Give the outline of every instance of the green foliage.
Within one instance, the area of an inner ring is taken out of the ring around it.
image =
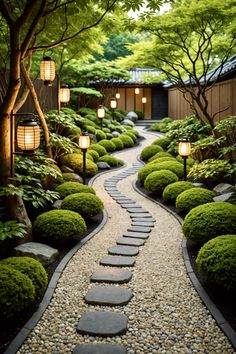
[[[104,147],[104,146],[99,145],[101,144],[95,143],[97,144],[92,144],[89,148],[88,150],[90,151],[91,150],[95,150],[99,155],[99,157],[106,155],[107,155],[107,151]]]
[[[50,145],[52,149],[53,154],[53,158],[56,160],[58,160],[60,156],[66,153],[73,153],[77,148],[78,150],[79,146],[76,142],[74,142],[70,139],[68,137],[64,137],[59,135],[55,133],[51,133],[50,136]]]
[[[228,234],[219,236],[209,241],[203,245],[198,254],[196,261],[199,269],[208,279],[211,282],[219,284],[228,289],[236,288],[236,234]]]
[[[159,169],[158,164],[147,164],[138,171],[138,181],[142,184],[143,184],[146,178],[151,172],[158,171]]]
[[[87,132],[91,134],[94,134],[94,136],[96,132],[96,128],[87,124],[86,127]]]
[[[87,193],[95,194],[95,190],[90,186],[84,185],[82,183],[78,182],[71,181],[67,181],[56,187],[56,190],[59,194],[62,199],[71,194],[84,192]]]
[[[220,144],[219,158],[220,157],[226,159],[232,162],[236,160],[236,116],[231,116],[221,121],[215,126],[214,131],[216,135],[217,140]]]
[[[119,137],[115,137],[110,140],[115,146],[115,150],[122,150],[124,147],[124,145],[122,141]]]
[[[138,142],[137,141],[137,138],[135,134],[131,131],[128,131],[126,132],[122,135],[126,135],[131,137],[134,143]]]
[[[157,193],[161,193],[168,184],[178,181],[178,178],[176,174],[168,170],[164,170],[155,171],[150,173],[147,177],[144,182],[144,188],[148,190],[149,191]]]
[[[43,242],[57,246],[59,246],[74,238],[81,239],[86,231],[86,225],[84,220],[81,215],[76,212],[68,210],[52,210],[43,213],[38,216],[35,221],[33,225],[33,232],[36,237]],[[89,193],[88,195],[93,195]]]
[[[196,162],[195,160],[190,157],[189,156],[186,160],[186,164],[188,167],[192,167]],[[176,155],[176,160],[181,163],[184,164],[184,160],[182,156],[178,155],[177,157]]]
[[[70,181],[79,182],[78,179],[78,175],[74,173],[68,172],[69,173],[63,173],[62,175],[63,177],[63,181],[66,182]],[[82,178],[81,179],[82,181]]]
[[[107,155],[105,155],[101,157],[100,156],[99,161],[108,163],[111,167],[123,166],[124,165],[124,161],[113,156]]]
[[[62,156],[60,160],[60,163],[69,167],[79,174],[82,175],[83,171],[83,157],[82,155],[77,153],[72,153],[74,154],[67,154]],[[97,173],[98,169],[96,164],[88,159],[86,159],[86,176],[91,176]]]
[[[210,136],[199,140],[192,144],[191,151],[191,156],[196,160],[200,162],[207,159],[217,158],[219,155],[219,145],[217,141],[215,140],[213,136]]]
[[[164,200],[170,203],[175,203],[175,201],[178,195],[182,193],[182,192],[191,188],[192,190],[193,186],[192,183],[187,181],[179,181],[172,183],[165,187],[162,196]]]
[[[93,194],[89,193],[75,193],[77,194],[72,194],[64,198],[62,202],[62,209],[72,210],[73,211],[78,213],[83,217],[86,219],[89,219],[98,214],[101,213],[104,207],[103,203],[100,198]]]
[[[160,137],[155,140],[154,141],[152,144],[161,146],[164,150],[167,149],[171,141],[168,137],[162,136],[164,137]]]
[[[116,147],[114,143],[113,142],[109,140],[104,139],[100,141],[99,140],[99,145],[103,146],[103,148],[104,146],[107,152],[111,152],[115,151]]]
[[[30,257],[10,257],[5,259],[0,262],[0,266],[3,264],[11,267],[18,271],[19,271],[24,274],[30,278],[35,288],[36,296],[37,297],[41,297],[46,289],[48,282],[48,278],[47,273],[42,264],[38,261]]]
[[[81,107],[80,109],[79,107],[78,113],[82,115],[83,116],[91,115],[92,116],[96,117],[96,113],[94,109],[87,107]]]
[[[160,169],[168,170],[172,171],[174,173],[180,178],[184,177],[183,176],[184,171],[183,166],[182,164],[174,160],[169,160],[165,161],[156,163],[152,162],[150,164],[154,164],[156,166],[156,170],[162,170]],[[149,165],[149,163],[147,164]]]
[[[186,216],[183,225],[183,232],[186,238],[195,242],[200,243],[204,243],[213,238],[217,236],[227,234],[231,232],[236,229],[236,206],[226,202],[215,202],[211,203],[207,203],[196,207],[191,210]]]
[[[92,156],[94,162],[97,162],[99,158],[99,154],[94,150],[91,149],[86,153]]]
[[[167,152],[162,151],[160,152],[159,152],[154,155],[150,158],[149,157],[148,162],[151,162],[157,158],[162,157],[169,157],[174,158],[171,154]]]
[[[77,93],[78,93],[81,95],[94,97],[101,98],[104,96],[100,92],[95,89],[86,87],[74,87],[70,89],[72,90],[70,91]]]
[[[10,239],[15,238],[24,238],[25,233],[26,235],[25,225],[15,220],[11,220],[3,222],[1,220],[0,222],[0,241],[2,241],[8,238]]]
[[[133,147],[134,146],[134,142],[133,142],[132,138],[127,135],[122,134],[118,137],[122,140],[124,147],[125,148]]]
[[[102,130],[96,129],[95,135],[97,140],[98,141],[106,139],[106,135]]]
[[[162,157],[158,157],[154,158],[152,157],[148,160],[148,164],[158,163],[166,161],[177,161],[174,157],[170,156],[164,156]],[[156,156],[156,155],[157,154],[153,155]]]
[[[21,311],[32,305],[35,299],[35,288],[30,278],[24,274],[10,266],[5,265],[1,264],[0,267],[0,315],[7,318],[11,318]]]
[[[203,204],[213,202],[213,197],[215,196],[214,192],[211,191],[207,189],[199,187],[195,187],[184,191],[176,197],[176,206],[180,211],[184,212],[188,212],[195,207]]]
[[[142,150],[140,156],[143,161],[147,161],[148,160],[157,153],[163,151],[162,147],[158,145],[150,145],[148,146],[143,149]]]
[[[62,136],[68,136],[72,137],[81,133],[81,132],[80,128],[76,125],[75,112],[73,113],[68,113],[61,111],[60,112],[60,113],[56,111],[51,111],[45,115],[45,118],[47,122],[48,127],[51,133],[58,134]]]

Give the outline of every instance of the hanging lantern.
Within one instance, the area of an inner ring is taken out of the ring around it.
[[[142,97],[142,102],[144,105],[147,101],[147,98],[146,97]]]
[[[105,110],[103,106],[101,105],[100,105],[97,110],[97,116],[99,119],[103,119],[105,116]]]
[[[110,107],[113,109],[117,108],[117,102],[115,98],[112,98],[110,101]]]
[[[120,99],[120,93],[118,91],[115,96],[117,98],[115,99]]]
[[[40,79],[44,81],[44,85],[48,85],[50,86],[55,78],[55,62],[49,57],[44,57],[40,64]]]
[[[140,91],[139,88],[135,88],[135,94],[137,94],[138,95]]]
[[[40,129],[37,123],[32,119],[27,118],[27,119],[20,121],[17,126],[16,134],[17,146],[26,154],[30,154],[34,153],[34,150],[38,148],[40,144]]]
[[[90,139],[89,135],[85,134],[87,133],[82,133],[79,138],[79,146],[82,151],[85,150],[87,150],[90,145]]]
[[[62,85],[59,90],[59,99],[61,103],[66,104],[70,101],[70,90],[68,86],[66,85]]]
[[[183,157],[188,157],[190,155],[191,149],[190,141],[188,139],[184,138],[179,141],[178,150],[179,155],[181,155]]]

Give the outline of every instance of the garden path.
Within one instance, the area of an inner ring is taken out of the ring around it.
[[[124,169],[104,173],[95,179],[93,185],[97,194],[104,202],[108,215],[108,221],[99,233],[82,247],[72,258],[63,272],[49,306],[40,320],[17,353],[22,354],[82,354],[107,354],[152,354],[156,353],[177,354],[207,353],[212,354],[228,354],[235,353],[229,342],[201,301],[187,275],[182,255],[181,244],[183,236],[179,222],[165,210],[139,194],[131,187],[136,178],[135,173],[140,166],[136,159],[141,150],[152,142],[156,137],[138,128],[146,139],[137,147],[119,153],[119,157],[127,163]],[[117,251],[117,239],[119,246],[123,245],[124,261],[134,259],[135,264],[131,266],[114,265]],[[95,297],[95,302],[121,299],[121,303],[111,307],[104,304],[91,304]],[[116,327],[113,335],[106,337],[111,327],[106,316],[111,313],[111,325]],[[100,331],[99,335],[93,335],[94,324],[97,319],[103,321],[96,330]],[[111,275],[117,280],[111,285],[106,282]],[[113,266],[101,265],[100,262],[106,264],[112,261]],[[94,283],[99,276],[101,283]],[[100,287],[94,294],[94,287]],[[140,240],[145,243],[138,247]],[[107,274],[103,274],[104,270],[108,270]]]

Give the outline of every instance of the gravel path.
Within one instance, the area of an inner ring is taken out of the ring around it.
[[[39,322],[18,352],[18,354],[69,354],[80,343],[117,343],[127,347],[127,354],[151,354],[158,353],[173,354],[177,353],[186,354],[198,353],[207,354],[222,354],[235,353],[230,344],[200,300],[187,275],[182,256],[181,246],[182,236],[181,227],[175,218],[166,211],[149,200],[138,194],[131,187],[136,175],[130,176],[117,183],[118,189],[125,195],[135,200],[140,205],[147,209],[156,220],[156,224],[144,246],[140,247],[140,252],[136,259],[136,265],[131,269],[133,276],[130,282],[121,286],[132,289],[134,296],[128,305],[113,307],[111,311],[127,314],[129,327],[125,335],[109,338],[92,337],[87,335],[81,335],[76,332],[76,326],[81,315],[89,311],[106,311],[110,309],[105,306],[94,306],[86,304],[83,299],[88,290],[94,286],[89,279],[93,272],[103,267],[99,265],[100,259],[107,254],[108,247],[115,245],[116,241],[127,229],[130,224],[129,214],[123,209],[108,195],[103,186],[105,180],[122,171],[112,171],[102,175],[95,180],[93,185],[98,195],[104,202],[109,215],[108,221],[102,230],[76,253],[67,266],[58,283],[57,289],[48,308]],[[143,147],[149,145],[156,137],[143,132],[148,139],[142,142],[141,146],[120,153],[118,157],[126,161],[127,165],[124,170],[130,168]]]

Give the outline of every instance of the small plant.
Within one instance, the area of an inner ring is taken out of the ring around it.
[[[146,161],[148,160],[157,153],[163,151],[162,147],[158,145],[150,145],[146,147],[141,151],[141,152],[140,156],[141,160]]]
[[[106,139],[106,135],[102,130],[96,129],[95,135],[97,140],[98,141]]]
[[[63,166],[63,164],[69,167],[75,171],[77,173],[82,175],[83,171],[83,157],[81,154],[77,153],[72,153],[74,154],[67,154],[62,156],[60,160],[60,162]],[[97,173],[98,169],[96,164],[92,161],[88,159],[86,159],[86,176],[91,176]]]
[[[83,192],[88,193],[95,194],[95,190],[90,186],[84,185],[82,183],[78,182],[71,181],[67,181],[56,187],[56,190],[59,194],[62,199],[71,194],[77,193],[81,193]]]
[[[195,207],[202,204],[213,202],[214,192],[211,191],[205,188],[195,187],[184,191],[176,197],[176,208],[183,212],[188,212]]]
[[[219,284],[228,289],[236,288],[236,235],[230,234],[219,236],[209,241],[203,245],[198,254],[196,261],[199,269],[211,282]]]
[[[132,147],[134,146],[134,142],[132,138],[130,136],[123,134],[122,133],[119,137],[122,141],[125,149],[126,148]]]
[[[8,238],[10,239],[15,238],[24,238],[25,233],[26,235],[25,225],[16,221],[17,220],[10,220],[4,222],[0,221],[0,240],[2,241]]]
[[[122,150],[124,147],[124,145],[122,141],[119,137],[115,137],[117,138],[113,138],[110,140],[115,146],[115,150]]]
[[[97,144],[93,144],[89,147],[88,151],[93,150],[94,150],[99,154],[99,158],[100,157],[104,155],[107,155],[107,151],[104,147],[104,146],[99,145],[101,144],[95,143]]]
[[[99,161],[108,163],[111,167],[123,166],[124,165],[124,161],[113,156],[107,155],[101,157],[100,156]]]
[[[165,187],[169,184],[178,181],[178,177],[172,172],[167,170],[162,170],[158,171],[155,171],[149,174],[145,180],[144,184],[144,188],[148,190],[149,191],[157,193],[162,193]]]
[[[104,147],[105,147],[106,151],[108,152],[112,152],[116,150],[116,146],[115,145],[112,141],[104,139],[104,140],[99,141],[99,143],[98,144]]]
[[[193,188],[193,186],[191,182],[185,181],[179,181],[172,183],[165,187],[162,196],[164,200],[170,203],[175,203],[175,201],[178,195],[182,193],[182,192],[191,188]]]

